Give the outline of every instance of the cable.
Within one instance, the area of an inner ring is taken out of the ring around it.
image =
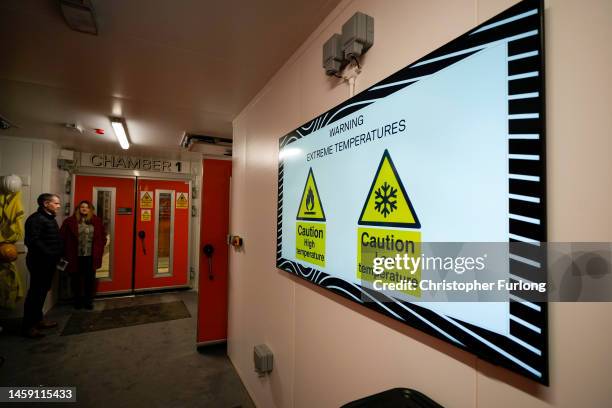
[[[358,59],[353,55],[352,58],[352,60],[356,63],[358,68],[361,69],[360,64]]]
[[[350,77],[349,79],[348,77],[349,91],[349,98],[352,98],[355,94],[355,77]]]

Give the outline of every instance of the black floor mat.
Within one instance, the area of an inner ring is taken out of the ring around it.
[[[123,308],[110,309],[101,311],[74,312],[66,324],[61,334],[63,336],[130,326],[173,320],[186,318],[190,318],[191,316],[182,300],[173,302],[132,306]]]

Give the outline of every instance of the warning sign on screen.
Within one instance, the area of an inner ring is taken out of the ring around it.
[[[296,258],[316,265],[324,267],[325,263],[326,232],[325,215],[312,168],[310,168],[307,177],[296,219]]]
[[[421,277],[421,268],[403,268],[401,263],[395,263],[395,267],[387,268],[381,273],[375,268],[379,262],[389,259],[413,259],[421,256],[421,232],[416,229],[421,227],[419,220],[389,153],[385,150],[378,166],[358,221],[357,248],[357,278],[367,282],[400,283],[411,283],[410,287],[401,291],[416,297],[420,297],[420,291],[418,287]]]
[[[326,227],[325,223],[296,222],[296,257],[307,262],[315,264],[324,267],[325,265],[325,245]]]

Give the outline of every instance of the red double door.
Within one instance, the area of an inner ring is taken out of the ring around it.
[[[189,286],[189,224],[191,208],[189,182],[181,180],[164,180],[130,177],[112,177],[75,175],[73,209],[83,200],[91,201],[95,208],[95,213],[102,219],[107,231],[108,240],[104,253],[102,267],[96,272],[97,280],[97,294],[107,294],[181,287]]]

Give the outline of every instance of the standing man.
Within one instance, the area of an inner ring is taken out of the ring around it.
[[[30,284],[24,306],[24,313],[22,330],[25,337],[38,338],[45,336],[39,329],[51,328],[57,326],[56,322],[43,320],[43,307],[47,294],[51,287],[57,264],[61,257],[63,250],[63,245],[60,237],[58,224],[55,219],[56,213],[60,207],[60,197],[54,194],[44,193],[38,197],[37,202],[39,206],[37,211],[28,217],[25,224],[25,243],[28,248],[26,259],[26,264],[30,274]]]

